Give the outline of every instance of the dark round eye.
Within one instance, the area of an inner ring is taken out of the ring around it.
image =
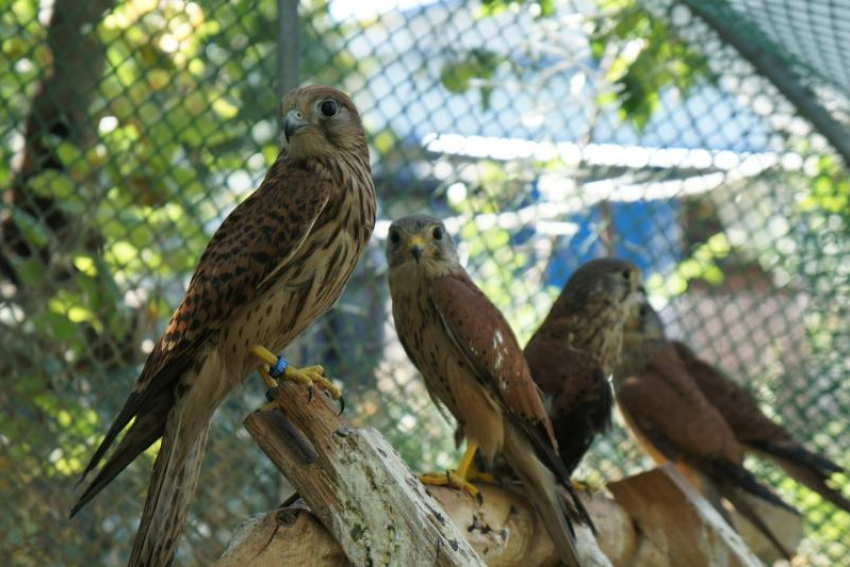
[[[400,233],[396,230],[391,230],[389,234],[389,236],[391,243],[396,244],[400,241]]]
[[[631,276],[631,271],[629,270],[624,270],[621,274],[624,279],[629,280]]]
[[[337,103],[333,100],[326,100],[320,104],[320,111],[324,117],[333,117],[337,113],[338,109]]]
[[[438,226],[433,229],[433,235],[434,239],[439,240],[441,240],[443,236],[443,231],[442,227]]]

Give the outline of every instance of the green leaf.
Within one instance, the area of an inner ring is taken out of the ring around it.
[[[441,70],[440,79],[445,88],[451,92],[459,94],[467,92],[470,88],[473,80],[479,80],[485,82],[494,76],[499,66],[506,61],[506,57],[485,49],[472,49],[466,54],[465,58],[445,63]],[[482,103],[485,110],[489,107],[490,98],[493,87],[484,83],[481,87]]]
[[[44,323],[46,327],[46,331],[50,337],[63,341],[71,340],[78,335],[78,330],[77,325],[72,322],[65,314],[59,313],[51,310],[44,313]]]
[[[39,247],[46,245],[49,240],[49,232],[47,228],[41,220],[18,208],[11,209],[11,215],[16,224],[23,234],[26,241],[34,246]]]
[[[125,267],[138,257],[138,252],[137,248],[127,241],[119,241],[112,244],[112,245],[105,255],[109,261],[120,268]]]
[[[69,174],[53,169],[45,171],[29,180],[29,186],[32,191],[38,195],[46,197],[51,197],[60,200],[69,200],[78,201],[82,198],[78,191],[78,186]]]
[[[42,283],[46,273],[46,270],[43,261],[37,257],[32,257],[17,264],[15,269],[22,282],[29,285],[37,285]]]
[[[95,261],[90,255],[80,255],[73,258],[73,263],[75,267],[83,273],[90,276],[97,276],[97,270]]]

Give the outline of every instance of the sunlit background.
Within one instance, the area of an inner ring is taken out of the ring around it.
[[[766,410],[813,449],[850,468],[850,332],[848,325],[850,186],[845,165],[850,154],[850,3],[824,0],[658,0],[310,1],[0,0],[0,174],[2,237],[0,261],[0,449],[0,554],[14,564],[123,564],[128,557],[156,447],[146,452],[74,521],[66,520],[81,469],[128,393],[145,357],[184,290],[200,252],[223,217],[257,185],[277,153],[279,85],[322,82],[351,92],[367,126],[380,205],[377,233],[338,307],[287,353],[294,359],[324,362],[345,387],[349,419],[381,430],[416,471],[446,467],[457,461],[451,427],[436,411],[397,341],[391,321],[383,246],[390,219],[424,210],[446,218],[474,280],[505,313],[524,343],[576,265],[596,256],[617,255],[639,264],[669,329],[752,391]],[[218,557],[240,520],[274,508],[290,491],[241,426],[242,418],[263,401],[264,386],[252,379],[217,415],[178,563],[204,565]],[[747,464],[806,515],[806,535],[797,565],[845,565],[850,554],[850,517],[755,458]],[[610,436],[597,441],[578,474],[599,483],[650,467],[618,424]],[[839,477],[845,495],[850,495],[848,477]]]

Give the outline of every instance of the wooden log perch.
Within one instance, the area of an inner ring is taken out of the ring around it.
[[[433,487],[428,490],[475,551],[491,567],[508,567],[519,565],[552,566],[559,562],[548,534],[524,497],[515,491],[497,486],[481,484],[484,503],[480,505],[465,493],[448,487]],[[244,521],[236,530],[227,549],[216,567],[300,567],[307,564],[319,567],[336,567],[350,564],[339,545],[301,499],[291,505]],[[579,552],[586,566],[626,566],[636,550],[637,536],[630,518],[616,502],[600,494],[592,496],[581,495],[600,532],[599,548],[584,530],[579,531]]]
[[[722,518],[709,502],[702,497],[673,466],[668,465],[615,482],[609,483],[607,487],[635,521],[644,537],[633,561],[633,565],[655,567],[689,565],[757,567],[762,564],[747,547],[739,536]]]
[[[582,498],[599,531],[598,545],[614,567],[677,567],[681,565],[698,565],[706,567],[759,564],[715,511],[675,470],[655,469],[608,485],[622,499],[623,505],[606,495],[581,493]],[[521,494],[510,489],[489,485],[479,485],[485,498],[481,507],[465,493],[449,488],[437,487],[428,490],[483,560],[492,567],[506,567],[516,565],[556,565],[557,558],[550,540]],[[294,505],[243,522],[217,567],[299,567],[305,564],[326,567],[349,565],[340,547],[301,500]],[[598,565],[603,562],[588,557],[587,551],[580,550],[586,565]],[[628,510],[632,510],[640,528],[639,533]],[[758,510],[770,521],[770,510]],[[792,537],[798,537],[793,526],[789,526]],[[772,523],[778,534],[786,533]],[[588,540],[579,534],[580,543]]]
[[[745,493],[741,492],[737,497],[745,499],[748,504],[783,544],[786,549],[791,550],[797,549],[804,535],[803,524],[803,517],[790,511]],[[776,561],[784,558],[766,536],[735,510],[727,510],[730,514],[734,527],[748,546],[764,563],[771,565]]]
[[[350,561],[356,565],[411,565],[478,566],[484,565],[452,522],[448,521],[437,503],[425,493],[424,488],[385,439],[374,430],[352,428],[323,395],[317,393],[308,404],[304,387],[282,382],[275,399],[281,408],[254,412],[244,422],[247,430],[295,488]]]
[[[547,531],[518,486],[478,485],[484,501],[480,504],[466,493],[445,486],[425,489],[388,442],[374,429],[354,429],[321,394],[308,403],[302,386],[283,384],[275,398],[282,408],[254,412],[244,421],[248,431],[304,499],[288,506],[242,522],[217,567],[271,566],[416,565],[472,566],[557,565],[557,556]],[[615,499],[599,494],[580,494],[599,531],[598,541],[586,527],[577,527],[577,547],[583,566],[652,567],[690,565],[751,567],[760,564],[738,535],[674,468],[667,466],[608,484]],[[799,537],[790,524],[787,533]]]
[[[555,566],[558,559],[548,534],[524,497],[513,490],[492,485],[480,485],[484,503],[479,504],[465,493],[448,487],[434,487],[427,489],[479,556],[491,567],[510,567],[518,565]],[[237,529],[227,550],[216,567],[300,567],[306,564],[321,567],[337,567],[349,564],[341,548],[302,500],[292,505],[245,521]],[[635,550],[637,538],[631,519],[611,499],[601,495],[583,495],[584,503],[596,521],[601,535],[598,549],[594,544],[588,530],[579,532],[579,552],[586,566],[626,566]]]
[[[484,504],[453,488],[436,487],[426,490],[387,441],[374,429],[353,429],[324,396],[318,394],[307,404],[303,387],[282,383],[275,400],[282,408],[254,412],[244,421],[248,431],[302,497],[306,506],[284,508],[246,522],[240,528],[218,565],[343,565],[348,561],[356,565],[485,565],[555,565],[555,550],[546,530],[521,493],[492,485],[480,485]],[[578,549],[587,566],[611,565],[588,529],[578,528]],[[631,530],[630,521],[626,520],[626,529]]]

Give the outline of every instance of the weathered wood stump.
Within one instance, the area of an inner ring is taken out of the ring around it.
[[[281,407],[254,412],[245,419],[245,426],[262,449],[288,479],[351,562],[357,565],[418,565],[469,566],[484,565],[466,541],[455,525],[448,521],[437,503],[425,493],[424,487],[412,474],[395,451],[381,435],[371,429],[353,429],[324,396],[318,393],[307,403],[304,387],[284,382],[277,390],[275,401]]]
[[[307,403],[303,387],[283,383],[276,396],[277,408],[254,412],[244,421],[248,431],[304,499],[242,523],[217,565],[221,567],[267,566],[416,565],[474,566],[557,565],[557,557],[548,533],[518,486],[478,485],[484,500],[480,503],[464,492],[447,487],[424,487],[385,439],[375,429],[354,429],[321,394]],[[651,470],[607,485],[615,499],[601,494],[581,495],[598,529],[598,542],[588,528],[577,528],[578,550],[584,566],[662,567],[666,565],[760,565],[759,561],[721,517],[671,466]]]
[[[425,488],[385,439],[375,429],[353,428],[323,395],[317,395],[307,404],[303,387],[287,383],[281,385],[274,400],[281,407],[258,411],[246,417],[245,425],[251,435],[291,483],[305,503],[297,509],[283,509],[249,521],[241,528],[219,565],[234,565],[250,559],[254,565],[267,555],[270,564],[303,564],[304,558],[314,565],[319,557],[329,565],[339,564],[343,557],[358,565],[480,565],[545,564],[555,564],[554,548],[546,530],[521,492],[488,485],[481,486],[483,506],[465,493],[449,488]],[[610,565],[589,529],[578,528],[578,546],[588,565]],[[298,533],[308,544],[292,543]]]

